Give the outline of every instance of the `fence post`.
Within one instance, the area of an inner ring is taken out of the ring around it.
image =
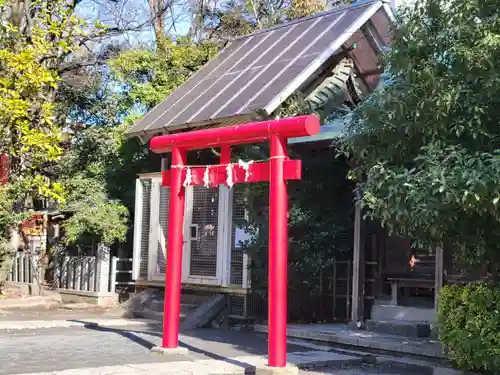
[[[19,259],[20,267],[19,271],[18,282],[24,283],[25,281],[25,259],[24,252],[20,252],[19,255]]]
[[[63,280],[60,287],[63,288],[69,289],[70,287],[70,269],[69,271],[70,263],[70,259],[67,255],[63,259],[63,263],[62,270],[63,272],[61,280]]]
[[[11,281],[18,282],[19,272],[18,266],[19,262],[19,253],[20,252],[16,251],[13,261],[12,268],[12,274]]]
[[[16,277],[17,277],[17,269],[16,269],[17,265],[17,253],[16,251],[16,256],[13,257],[11,267],[7,275],[7,281],[12,282],[12,281],[16,281],[14,275],[14,270],[16,270]]]
[[[74,284],[73,289],[76,290],[81,290],[82,278],[82,271],[83,259],[85,258],[78,256],[80,257],[76,257],[74,261],[75,265],[74,270]]]
[[[116,284],[117,268],[118,258],[116,257],[112,257],[111,270],[111,279],[109,289],[111,293],[115,293],[116,291]]]
[[[96,292],[100,293],[109,291],[109,284],[110,268],[109,255],[110,249],[106,246],[102,244],[98,244],[98,250],[96,260],[96,268],[97,288]]]

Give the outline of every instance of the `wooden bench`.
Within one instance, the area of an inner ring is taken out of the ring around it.
[[[435,284],[434,275],[430,274],[416,274],[408,273],[410,274],[392,275],[387,275],[384,280],[388,281],[391,285],[391,304],[398,305],[399,299],[399,287],[431,288],[435,288]]]

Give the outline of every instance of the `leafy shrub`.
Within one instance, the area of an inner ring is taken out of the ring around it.
[[[492,286],[482,282],[462,286],[453,285],[443,288],[440,295],[438,314],[439,336],[442,343],[446,345],[448,358],[461,368],[467,370],[477,370],[500,374],[500,287]]]

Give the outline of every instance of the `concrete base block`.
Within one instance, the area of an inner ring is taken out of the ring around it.
[[[65,289],[59,288],[58,291],[61,297],[61,301],[64,303],[86,303],[90,305],[96,306],[106,307],[113,306],[117,305],[118,300],[118,296],[116,293],[106,292],[99,292],[81,291],[69,289]]]
[[[168,355],[166,356],[183,355],[187,355],[189,351],[188,350],[188,349],[183,347],[171,348],[165,348],[157,346],[156,346],[152,348],[151,349],[151,353],[155,354]]]
[[[29,296],[36,296],[40,295],[39,290],[40,289],[36,283],[20,283],[5,281],[3,289],[9,292],[18,292],[24,295]]]
[[[256,367],[255,375],[297,375],[299,374],[299,370],[297,366],[292,365],[288,365],[285,367],[270,367],[266,365],[264,366],[260,366]]]
[[[407,337],[423,338],[427,338],[431,336],[431,327],[430,323],[409,321],[396,320],[384,321],[366,320],[366,327],[368,331],[380,333],[385,334],[389,334]]]
[[[381,305],[375,304],[372,309],[371,314],[371,319],[377,321],[384,321],[397,320],[421,322],[426,322],[430,324],[436,322],[436,313],[435,309],[428,308],[386,305]]]

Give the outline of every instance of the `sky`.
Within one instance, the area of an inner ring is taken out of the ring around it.
[[[121,28],[133,28],[146,22],[150,18],[147,0],[83,0],[79,5],[77,11],[77,15],[85,19],[91,24],[98,20],[111,27],[119,26]],[[144,27],[139,31],[128,32],[113,38],[117,42],[126,42],[132,45],[150,43],[154,40],[153,28],[149,27]],[[186,35],[189,30],[191,15],[189,11],[178,6],[173,6],[173,12],[177,20],[175,30],[170,31],[172,35],[177,36]]]

